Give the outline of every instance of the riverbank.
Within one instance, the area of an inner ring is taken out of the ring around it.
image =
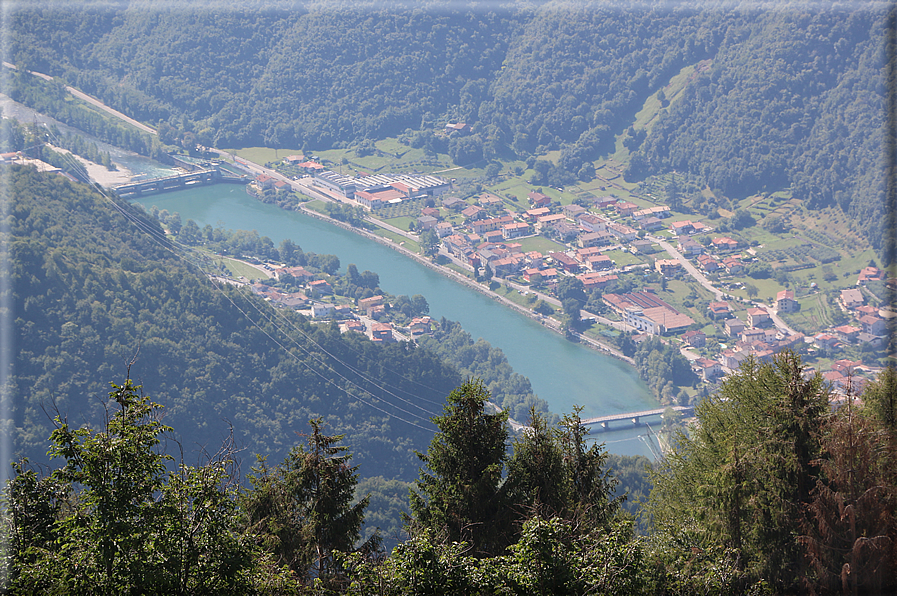
[[[549,317],[539,316],[528,309],[491,290],[487,287],[447,267],[441,266],[422,256],[388,239],[371,232],[334,219],[300,204],[298,210],[302,213],[337,226],[388,247],[448,278],[478,292],[503,305],[537,322],[547,329],[566,337],[565,333],[560,324]],[[591,348],[622,361],[634,367],[635,363],[631,358],[627,357],[614,348],[603,343],[578,333],[572,333],[577,340]],[[498,283],[504,283],[500,280],[494,280]],[[372,221],[376,226],[377,220]]]

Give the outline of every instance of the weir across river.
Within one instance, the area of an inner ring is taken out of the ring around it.
[[[194,185],[207,185],[222,182],[245,184],[249,182],[249,178],[245,176],[235,176],[223,172],[219,166],[215,165],[209,168],[195,170],[190,172],[135,182],[116,187],[115,190],[121,198],[133,198],[163,192],[187,189]]]

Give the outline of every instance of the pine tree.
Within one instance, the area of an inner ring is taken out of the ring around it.
[[[270,469],[262,457],[249,478],[251,489],[242,494],[241,503],[246,515],[246,525],[261,545],[306,582],[319,578],[327,584],[340,583],[342,574],[335,552],[352,552],[359,538],[368,496],[353,505],[355,488],[358,481],[357,467],[349,467],[350,454],[345,446],[338,445],[344,435],[326,435],[321,431],[322,419],[310,420],[312,432],[307,438],[307,445],[294,447],[281,466]],[[365,553],[377,551],[380,537],[375,535],[357,549]]]
[[[485,408],[490,396],[482,382],[468,380],[448,396],[443,415],[433,419],[439,430],[431,442],[426,454],[417,454],[430,471],[421,470],[416,491],[411,491],[410,502],[412,511],[411,532],[426,528],[450,541],[467,541],[476,556],[498,554],[508,542],[504,492],[500,487],[504,462],[506,458],[507,413],[487,414]]]
[[[230,451],[226,448],[203,467],[180,466],[176,472],[167,472],[166,461],[172,459],[159,451],[160,435],[170,429],[159,422],[159,406],[140,394],[140,388],[127,379],[123,385],[114,385],[107,406],[111,411],[103,429],[73,428],[59,415],[51,439],[50,456],[64,458],[65,465],[42,478],[24,462],[16,466],[17,475],[6,489],[12,545],[10,587],[13,593],[144,594],[242,594],[253,590],[259,561],[255,549],[234,530],[236,505],[229,484]],[[264,584],[284,580],[278,569],[265,569]]]
[[[699,405],[695,412],[699,422],[689,436],[679,435],[677,449],[666,458],[667,469],[657,477],[651,507],[657,529],[681,540],[680,528],[689,528],[693,547],[702,551],[725,549],[747,581],[765,580],[778,591],[796,590],[805,571],[803,555],[797,541],[819,470],[817,463],[821,450],[817,432],[828,409],[828,393],[819,374],[805,378],[799,356],[787,352],[779,355],[773,363],[759,364],[751,360],[724,382],[718,394]]]

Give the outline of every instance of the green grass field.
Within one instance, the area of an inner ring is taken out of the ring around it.
[[[214,261],[225,266],[232,276],[239,278],[243,277],[248,280],[253,279],[266,279],[268,276],[261,271],[251,266],[236,260],[224,257],[214,257]]]
[[[514,241],[521,244],[523,252],[537,251],[545,255],[550,252],[565,251],[567,247],[543,236],[532,236],[532,237],[517,239]]]

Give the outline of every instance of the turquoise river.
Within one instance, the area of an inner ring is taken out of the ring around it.
[[[288,237],[307,251],[338,256],[343,269],[352,262],[360,269],[379,273],[381,288],[392,294],[422,294],[428,299],[431,316],[456,320],[475,338],[482,338],[503,350],[514,370],[529,377],[535,394],[547,401],[553,413],[570,412],[575,404],[583,406],[583,417],[638,411],[659,406],[633,368],[613,358],[567,340],[531,319],[500,305],[485,295],[455,282],[383,245],[309,216],[260,203],[247,195],[243,187],[219,184],[146,197],[140,201],[148,208],[154,205],[170,212],[179,212],[183,220],[192,219],[201,227],[207,224],[232,229],[255,230],[261,235],[270,237],[276,245]],[[593,437],[606,443],[608,452],[651,455],[646,442],[647,427],[627,428],[625,423],[616,423],[620,430],[593,430]]]

